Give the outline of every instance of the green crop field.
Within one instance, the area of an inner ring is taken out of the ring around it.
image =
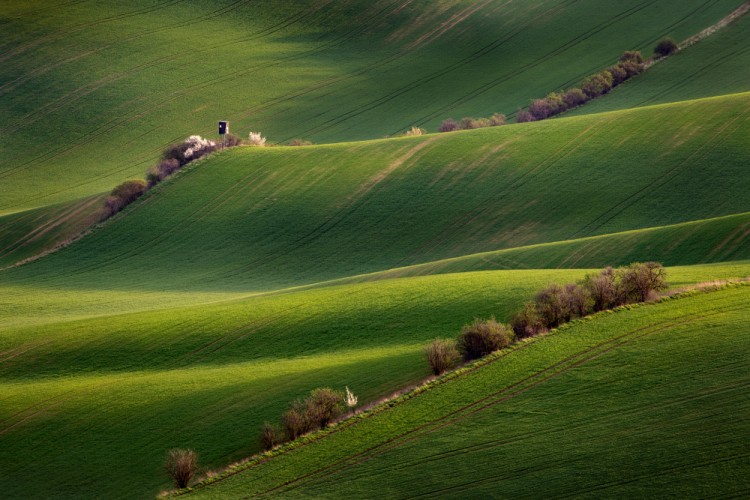
[[[165,450],[177,446],[199,449],[204,464],[217,466],[259,450],[258,431],[263,421],[275,419],[288,402],[317,386],[351,386],[365,403],[419,380],[429,373],[420,348],[433,337],[453,337],[461,326],[476,317],[495,316],[504,321],[538,289],[551,281],[566,282],[583,276],[583,270],[552,271],[538,270],[466,273],[359,284],[271,295],[207,305],[77,319],[51,320],[41,324],[20,324],[0,328],[2,360],[0,367],[0,420],[2,424],[0,460],[4,465],[3,490],[11,496],[77,496],[86,491],[105,491],[116,497],[153,493],[165,485],[160,466]],[[674,285],[750,275],[750,264],[728,264],[670,269]],[[68,309],[77,309],[77,294],[67,293]]]
[[[149,498],[171,487],[162,467],[167,449],[195,448],[205,473],[260,452],[259,428],[316,387],[352,388],[364,406],[423,382],[430,372],[422,350],[435,337],[451,338],[476,317],[508,321],[542,286],[575,281],[604,266],[656,259],[668,266],[670,292],[750,278],[750,89],[746,81],[747,15],[601,98],[560,119],[451,133],[392,138],[415,124],[434,131],[443,118],[507,113],[613,63],[624,49],[649,50],[665,34],[681,41],[718,22],[743,3],[739,0],[548,0],[521,3],[502,0],[346,0],[254,1],[136,0],[125,2],[9,0],[0,5],[0,129],[0,491],[3,498]],[[750,490],[744,437],[748,435],[748,285],[734,285],[588,318],[514,347],[395,402],[349,421],[195,493],[210,497],[280,496],[335,497],[470,496],[741,496]],[[192,163],[107,221],[100,222],[106,193],[125,178],[141,178],[166,146],[194,133],[211,136],[219,118],[240,135],[259,130],[276,144],[303,137],[319,144],[305,147],[235,147]]]
[[[742,497],[750,490],[746,438],[750,430],[750,402],[746,396],[750,381],[750,342],[747,312],[750,288],[744,286],[662,303],[580,322],[550,337],[537,340],[499,357],[483,368],[448,381],[384,411],[335,430],[332,434],[195,492],[199,498],[230,498],[266,495],[285,497],[362,498],[375,491],[387,498],[448,497],[661,497],[667,493],[681,496]]]
[[[345,277],[475,253],[691,221],[750,211],[750,176],[745,165],[749,162],[750,94],[739,95],[560,120],[422,137],[298,148],[238,148],[218,154],[158,188],[120,217],[80,242],[35,265],[6,273],[7,282],[37,279],[51,286],[117,289],[148,289],[263,291]],[[153,282],[154,268],[165,278]]]
[[[3,139],[0,174],[4,187],[0,203],[0,215],[72,200],[106,191],[127,177],[142,175],[166,144],[193,134],[213,134],[215,121],[228,118],[237,134],[259,129],[279,143],[299,136],[318,142],[374,138],[396,133],[416,124],[435,129],[443,118],[513,112],[533,98],[572,82],[614,61],[623,50],[649,48],[665,33],[683,39],[721,19],[742,2],[738,0],[655,0],[624,3],[613,0],[547,0],[536,2],[442,0],[407,2],[400,0],[368,0],[276,2],[141,0],[128,2],[4,1],[0,11],[3,34],[0,73],[0,117]]]

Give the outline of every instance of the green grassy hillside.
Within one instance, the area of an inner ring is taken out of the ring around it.
[[[160,466],[165,450],[175,446],[199,449],[203,465],[217,467],[258,451],[257,433],[263,421],[275,419],[287,402],[318,386],[351,387],[365,403],[423,378],[429,372],[420,352],[424,343],[437,336],[454,336],[460,327],[477,316],[507,319],[533,292],[551,281],[570,281],[585,274],[583,270],[560,271],[503,271],[435,276],[342,286],[147,312],[102,316],[79,320],[48,317],[44,323],[25,323],[45,302],[32,301],[16,320],[3,321],[0,333],[0,461],[5,465],[0,487],[9,497],[42,496],[79,497],[84,491],[104,492],[111,497],[143,497],[166,485]],[[670,269],[670,280],[677,286],[702,280],[750,276],[750,265],[731,265]],[[85,307],[75,292],[66,293],[67,311]]]
[[[576,115],[608,111],[736,93],[750,90],[750,40],[748,36],[750,29],[750,16],[745,16],[707,38],[677,54],[655,65],[639,77],[617,88],[610,94],[603,98],[597,99],[570,113]]]
[[[750,341],[746,311],[750,289],[746,286],[699,295],[579,322],[557,334],[522,346],[477,370],[437,386],[402,403],[338,429],[327,436],[194,492],[197,497],[230,498],[264,495],[314,498],[368,497],[374,492],[390,498],[439,496],[449,498],[484,497],[655,497],[669,493],[685,497],[744,496],[750,487],[745,437],[750,431],[748,389],[750,382]]]
[[[625,265],[632,262],[654,260],[669,265],[709,262],[743,261],[750,259],[750,213],[736,215],[672,225],[559,242],[541,244],[469,255],[346,278],[335,282],[356,282],[412,276],[485,270],[587,267],[597,267]]]
[[[34,283],[52,290],[149,291],[251,292],[284,288],[483,252],[684,222],[750,211],[750,178],[745,167],[750,158],[749,130],[750,93],[622,112],[432,136],[299,148],[239,148],[218,154],[156,189],[124,214],[77,243],[37,263],[2,274],[5,283]],[[697,261],[726,260],[707,245]],[[537,265],[565,265],[552,259]],[[743,219],[728,219],[741,227]]]
[[[647,0],[625,4],[614,0],[547,0],[540,2],[441,0],[432,1],[370,0],[275,2],[141,0],[119,3],[14,0],[3,2],[0,13],[3,36],[0,42],[0,120],[3,139],[0,173],[4,188],[0,200],[0,215],[77,199],[106,191],[126,178],[143,173],[165,145],[195,133],[212,134],[217,120],[228,119],[239,134],[260,129],[278,142],[300,136],[320,142],[382,137],[418,123],[434,129],[443,117],[512,112],[530,99],[574,82],[613,61],[624,49],[647,49],[665,33],[682,40],[715,22],[741,4],[741,0]]]

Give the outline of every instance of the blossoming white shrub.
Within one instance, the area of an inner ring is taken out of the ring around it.
[[[356,406],[358,402],[358,399],[349,389],[347,385],[346,390],[345,401],[346,405],[350,408],[352,408]]]
[[[248,141],[249,145],[263,147],[266,143],[266,138],[262,137],[261,132],[250,132],[248,137]]]
[[[205,153],[216,147],[216,142],[206,139],[205,139],[198,135],[194,135],[185,140],[187,147],[184,151],[183,156],[186,158],[191,158],[194,156],[203,156],[199,153]]]

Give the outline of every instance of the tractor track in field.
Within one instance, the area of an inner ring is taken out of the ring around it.
[[[439,418],[426,423],[397,436],[388,439],[374,446],[277,486],[265,490],[253,496],[261,496],[281,491],[290,491],[304,485],[307,479],[315,480],[327,477],[364,462],[414,440],[486,410],[526,392],[547,381],[565,374],[572,370],[617,348],[647,336],[662,332],[671,328],[686,325],[704,319],[742,309],[734,307],[727,307],[708,314],[694,314],[677,321],[665,322],[636,329],[584,349],[561,360],[554,364],[481,399],[459,408]],[[512,352],[534,345],[529,343],[516,347]],[[339,429],[334,429],[332,433],[338,432],[349,426],[343,426]],[[471,370],[473,372],[482,367]]]
[[[390,460],[387,466],[378,463],[376,472],[365,471],[365,474],[385,474],[395,471],[400,471],[404,469],[442,460],[457,455],[464,455],[488,450],[520,442],[532,437],[541,437],[562,432],[570,432],[594,424],[603,424],[610,420],[613,414],[609,412],[593,418],[587,417],[582,417],[576,420],[568,420],[564,426],[546,427],[541,431],[525,432],[497,439],[493,439],[434,453],[417,458],[408,459],[397,462]],[[635,418],[643,413],[678,405],[704,398],[745,389],[750,387],[750,381],[744,381],[733,384],[719,386],[664,401],[656,401],[646,405],[634,406],[624,410],[618,410],[617,415]],[[649,429],[643,429],[640,433],[648,433]]]

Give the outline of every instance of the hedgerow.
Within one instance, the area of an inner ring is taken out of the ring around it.
[[[553,92],[541,99],[533,99],[527,110],[519,109],[516,114],[516,123],[522,123],[546,119],[582,105],[590,100],[610,92],[613,88],[642,72],[646,65],[639,51],[627,51],[620,56],[618,63],[606,69],[585,78],[578,87],[559,92]]]

